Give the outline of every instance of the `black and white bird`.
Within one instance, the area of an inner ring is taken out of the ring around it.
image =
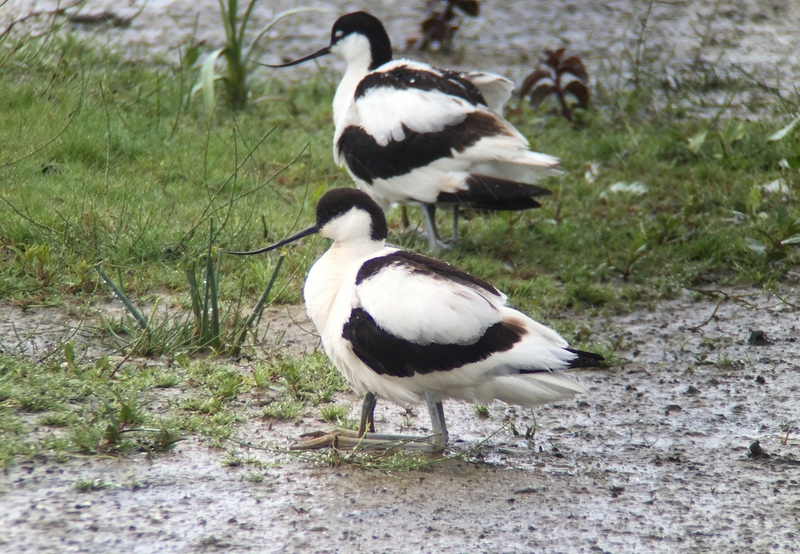
[[[457,239],[458,206],[492,210],[521,210],[540,206],[535,197],[550,194],[549,190],[533,185],[542,174],[558,174],[559,160],[552,156],[530,151],[527,139],[502,117],[503,109],[513,90],[513,83],[501,76],[482,72],[461,72],[437,69],[426,64],[407,60],[393,60],[390,40],[380,20],[364,11],[342,15],[334,24],[329,45],[314,53],[293,61],[268,67],[287,67],[331,53],[341,56],[348,65],[333,99],[334,137],[334,158],[337,164],[346,168],[358,188],[366,192],[385,210],[393,203],[405,204],[416,203],[422,205],[431,249],[440,247],[435,226],[435,205],[454,206],[453,240]]]
[[[332,246],[312,265],[303,288],[307,313],[319,332],[326,354],[356,392],[365,395],[358,438],[363,441],[396,440],[399,436],[374,434],[373,413],[377,396],[405,405],[426,400],[432,416],[433,444],[443,448],[448,438],[441,401],[449,398],[486,404],[496,400],[527,407],[561,400],[588,390],[563,372],[567,369],[598,366],[604,358],[596,354],[573,350],[557,332],[506,305],[506,296],[490,284],[444,262],[412,252],[385,246],[388,230],[384,212],[366,193],[355,189],[333,189],[321,198],[316,209],[316,225],[264,249],[236,254],[255,254],[272,250],[314,233],[333,240]]]

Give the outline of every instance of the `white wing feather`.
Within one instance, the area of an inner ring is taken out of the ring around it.
[[[401,141],[405,138],[404,126],[413,131],[420,133],[438,132],[449,126],[456,125],[463,122],[469,112],[474,111],[474,107],[463,99],[435,91],[426,91],[414,88],[402,90],[384,87],[379,87],[370,90],[355,102],[360,125],[382,146],[386,146],[390,140]]]
[[[510,98],[514,87],[513,83],[507,78],[494,74],[474,71],[463,73],[463,77],[477,87],[485,99],[490,110],[502,116],[506,104]]]
[[[356,300],[374,319],[380,327],[398,337],[419,344],[470,344],[479,339],[486,329],[502,319],[502,307],[506,298],[494,296],[486,291],[433,275],[415,273],[401,266],[395,265],[378,273],[356,286]]]

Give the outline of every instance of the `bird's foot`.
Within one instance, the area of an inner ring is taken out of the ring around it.
[[[410,225],[402,228],[400,232],[404,235],[413,236],[429,241],[429,252],[449,251],[454,247],[450,244],[444,242],[435,235],[432,241],[430,238],[430,232],[423,229],[416,225]]]
[[[308,439],[298,444],[291,446],[289,450],[316,450],[330,447],[340,450],[402,450],[419,451],[427,453],[442,453],[445,447],[440,435],[434,435],[422,437],[376,433],[365,433],[363,437],[359,437],[356,431],[344,429],[335,429],[331,431],[315,431],[304,434],[300,437]]]

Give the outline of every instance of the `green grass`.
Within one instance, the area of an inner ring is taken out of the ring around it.
[[[197,74],[189,68],[130,63],[67,37],[11,53],[0,47],[0,223],[0,302],[26,307],[47,304],[73,310],[110,292],[94,268],[99,265],[139,306],[166,294],[187,310],[192,304],[185,271],[202,266],[209,251],[255,249],[310,224],[316,201],[326,190],[352,184],[331,159],[331,105],[336,79],[324,74],[298,86],[272,81],[253,87],[252,107],[235,113],[219,108],[211,118],[187,97]],[[733,285],[773,286],[786,282],[800,260],[800,203],[761,192],[759,186],[779,178],[800,190],[800,171],[779,169],[778,161],[800,155],[798,130],[773,143],[765,139],[791,119],[778,102],[772,107],[779,118],[730,123],[723,112],[711,121],[690,116],[677,91],[660,107],[642,84],[638,92],[601,90],[580,129],[522,108],[508,117],[532,141],[532,148],[562,157],[564,176],[543,183],[554,190],[541,209],[520,213],[467,213],[461,222],[462,245],[439,256],[501,287],[515,305],[559,329],[579,347],[591,347],[611,356],[615,345],[592,344],[592,332],[584,322],[592,315],[628,312],[685,290]],[[295,418],[316,405],[323,419],[349,426],[344,408],[326,405],[345,384],[323,355],[258,361],[249,374],[215,359],[192,360],[181,345],[192,332],[191,320],[160,320],[145,334],[129,319],[105,321],[98,335],[123,353],[159,356],[176,363],[167,369],[145,370],[127,362],[118,367],[107,359],[78,362],[67,344],[56,359],[35,363],[7,354],[0,355],[0,466],[20,456],[162,452],[186,434],[202,434],[221,444],[245,418],[240,400],[269,388],[280,395],[260,412],[262,417]],[[248,314],[273,272],[278,257],[266,255],[254,258],[220,257],[219,293],[224,329]],[[328,245],[322,238],[308,238],[289,250],[268,302],[299,303],[306,270]],[[400,233],[399,210],[389,213],[390,241],[425,252],[427,241]],[[645,184],[646,194],[614,193],[608,187],[620,182]],[[594,183],[584,178],[589,162],[600,166]],[[449,214],[440,214],[442,232],[449,232]],[[685,82],[687,99],[698,92]],[[166,401],[164,413],[153,407]]]
[[[153,69],[90,52],[68,39],[35,61],[11,58],[0,77],[0,112],[7,123],[0,132],[0,177],[4,183],[0,213],[0,299],[22,303],[63,303],[107,289],[92,268],[98,263],[129,294],[139,298],[155,291],[188,296],[185,272],[207,254],[209,219],[215,220],[212,250],[254,248],[287,235],[312,221],[315,200],[328,188],[350,185],[347,176],[331,162],[330,81],[322,78],[297,86],[266,83],[260,105],[241,113],[219,112],[209,121],[195,105],[186,106],[186,69]],[[557,191],[540,210],[521,213],[466,214],[463,246],[441,256],[501,286],[523,308],[547,315],[567,308],[622,311],[687,286],[774,282],[798,261],[798,248],[778,242],[797,235],[798,205],[773,196],[759,196],[757,186],[781,177],[796,185],[798,176],[778,169],[778,161],[796,154],[796,137],[770,143],[765,140],[777,124],[743,122],[741,138],[727,146],[710,138],[693,152],[688,141],[710,123],[678,116],[674,110],[634,115],[610,105],[589,113],[584,128],[575,131],[563,119],[543,119],[523,109],[510,118],[532,141],[533,147],[562,157],[566,175],[545,183]],[[220,293],[223,305],[240,310],[260,292],[277,258],[266,255],[256,259],[222,258]],[[323,239],[308,239],[292,250],[274,288],[272,302],[299,302],[302,278],[310,263],[327,246]],[[606,191],[618,181],[644,183],[649,191],[641,196]],[[424,241],[398,234],[398,213],[390,214],[393,241],[424,250]],[[600,164],[596,181],[589,184],[583,176],[587,162]]]
[[[144,368],[139,364],[126,364],[114,373],[104,364],[70,362],[65,350],[40,363],[0,353],[0,469],[20,457],[61,459],[79,455],[122,455],[134,452],[145,452],[153,456],[169,451],[177,442],[190,435],[206,436],[212,445],[222,446],[235,435],[238,426],[250,419],[292,419],[306,412],[310,406],[328,402],[335,391],[346,390],[346,385],[324,356],[318,353],[301,359],[274,360],[269,366],[273,400],[259,411],[264,390],[240,367],[206,359],[190,361],[168,371],[158,368]],[[295,380],[295,388],[287,386],[286,374]],[[340,414],[339,410],[329,409],[329,414]]]
[[[0,466],[7,465],[15,455],[32,455],[119,454],[135,451],[163,452],[170,449],[179,438],[179,431],[174,422],[153,410],[152,401],[156,398],[148,393],[155,385],[153,372],[126,368],[112,379],[95,370],[93,365],[76,365],[63,360],[35,363],[0,353]]]

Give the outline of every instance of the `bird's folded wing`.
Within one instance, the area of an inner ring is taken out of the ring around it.
[[[483,96],[489,109],[502,116],[506,104],[511,97],[514,87],[513,82],[506,78],[495,74],[476,71],[472,71],[461,74],[464,78],[477,87]]]
[[[385,87],[371,89],[364,97],[357,100],[355,104],[361,127],[368,133],[383,147],[391,141],[402,142],[408,130],[418,133],[437,133],[449,126],[457,125],[464,121],[469,113],[475,111],[474,107],[464,100],[438,91],[425,91],[417,89],[399,90]]]
[[[460,73],[440,71],[425,65],[406,61],[398,61],[386,65],[364,78],[356,91],[354,107],[356,113],[348,117],[349,123],[359,125],[383,147],[391,141],[403,141],[408,130],[418,133],[434,133],[442,131],[446,127],[461,124],[470,112],[489,110],[479,89]],[[490,81],[485,77],[481,82],[493,95],[502,94],[500,84],[488,85],[482,81]]]
[[[378,326],[400,339],[418,344],[470,344],[476,342],[487,329],[501,320],[505,296],[488,285],[447,264],[406,252],[377,259],[372,263],[381,265],[377,267],[356,286],[357,308],[361,308],[368,313]]]

